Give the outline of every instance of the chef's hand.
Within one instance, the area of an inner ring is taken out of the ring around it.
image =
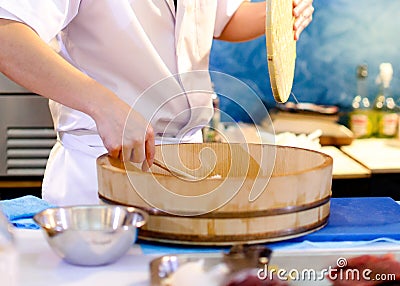
[[[221,34],[217,39],[225,41],[236,42],[248,41],[265,34],[266,5],[266,1],[256,2],[244,1],[236,11],[227,24]],[[314,11],[313,0],[293,0],[293,15],[295,18],[295,22],[293,26],[295,40],[298,40],[301,33],[310,23],[312,20],[312,16]]]
[[[143,170],[146,170],[152,165],[155,153],[154,134],[152,127],[139,113],[131,109],[129,105],[120,100],[116,99],[113,102],[102,108],[101,116],[95,119],[98,131],[109,154],[112,157],[131,161],[135,163],[140,163]]]
[[[293,15],[295,18],[294,28],[295,34],[295,40],[298,40],[302,31],[309,25],[312,20],[312,18],[314,10],[313,4],[313,0],[293,0]]]

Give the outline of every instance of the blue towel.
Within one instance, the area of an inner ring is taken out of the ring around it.
[[[39,229],[40,227],[33,221],[33,216],[39,212],[45,209],[53,207],[52,205],[45,201],[37,197],[30,195],[25,196],[14,199],[0,201],[0,208],[3,212],[11,224],[12,224],[18,228],[33,229]]]

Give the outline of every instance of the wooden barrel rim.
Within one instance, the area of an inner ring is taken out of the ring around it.
[[[243,243],[250,244],[280,241],[284,239],[289,239],[305,235],[321,229],[328,223],[329,215],[326,216],[326,217],[314,223],[306,225],[296,228],[292,228],[278,231],[252,234],[245,234],[227,235],[207,236],[199,235],[177,234],[159,232],[142,229],[139,230],[138,238],[142,240],[166,243],[175,243],[191,245],[195,243],[198,245],[230,245],[238,243]]]
[[[319,207],[326,204],[330,202],[331,195],[316,201],[309,203],[300,205],[290,206],[279,208],[270,209],[244,212],[212,212],[200,215],[192,216],[181,216],[176,214],[172,214],[153,208],[140,206],[130,205],[114,201],[99,194],[100,199],[106,202],[106,203],[123,205],[126,206],[132,206],[141,209],[145,211],[150,215],[154,216],[173,217],[182,217],[186,218],[189,217],[195,219],[205,219],[203,218],[219,219],[249,218],[262,217],[296,213]]]
[[[282,150],[286,149],[299,150],[304,151],[310,154],[314,154],[320,156],[323,161],[318,165],[296,171],[288,172],[284,174],[280,174],[272,173],[270,177],[283,177],[294,176],[299,175],[317,170],[323,169],[333,164],[333,158],[329,155],[320,151],[298,147],[267,144],[255,143],[250,143],[247,145],[260,146],[267,146],[278,149]],[[104,154],[99,156],[97,160],[97,164],[102,168],[107,169],[111,171],[116,172],[123,174],[127,172],[125,169],[116,167],[112,165],[107,165],[112,159],[108,154]],[[135,171],[133,170],[128,171],[142,176],[157,177],[170,177],[170,175],[147,172],[144,172],[140,170]],[[203,145],[211,147],[216,144],[216,143],[202,143]],[[241,143],[217,143],[218,144],[237,145],[241,145]],[[224,180],[226,177],[222,178],[207,178],[207,180]],[[196,145],[200,143],[185,143],[185,145]],[[231,178],[237,178],[242,176],[231,176]],[[171,147],[176,144],[170,144]],[[248,178],[256,178],[251,176]]]
[[[282,177],[293,176],[311,172],[316,170],[320,170],[325,168],[333,164],[333,158],[329,155],[320,151],[299,147],[289,146],[278,145],[262,144],[248,144],[251,145],[269,145],[275,148],[282,149],[288,149],[299,150],[304,151],[310,154],[311,153],[318,155],[323,159],[323,162],[315,166],[309,168],[291,172],[288,172],[284,174],[272,174],[271,177]]]

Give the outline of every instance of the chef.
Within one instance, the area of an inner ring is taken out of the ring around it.
[[[145,170],[152,164],[155,144],[162,142],[201,142],[201,127],[207,124],[212,114],[210,78],[208,72],[209,56],[213,38],[228,41],[247,41],[265,33],[265,2],[249,2],[242,0],[52,0],[45,1],[28,0],[0,0],[0,72],[32,92],[50,99],[49,104],[58,139],[49,157],[43,182],[42,197],[54,205],[98,204],[96,158],[106,153],[116,158],[126,158],[140,165]],[[301,32],[311,22],[313,11],[312,0],[293,0],[293,13],[296,18],[294,26],[294,36],[297,40]]]

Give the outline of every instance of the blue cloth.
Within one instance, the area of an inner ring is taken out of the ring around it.
[[[307,240],[299,242],[290,241],[290,242],[282,241],[284,242],[265,243],[266,246],[274,251],[280,250],[319,249],[328,249],[347,248],[351,249],[359,247],[391,247],[394,245],[400,245],[400,240],[396,240],[383,237],[371,240],[353,241],[328,241],[316,242]],[[139,241],[142,252],[147,255],[162,255],[196,253],[204,253],[227,252],[229,251],[230,247],[208,247],[206,246],[202,247],[167,244],[143,241]]]
[[[352,198],[331,198],[330,215],[328,223],[324,228],[309,234],[288,240],[279,242],[268,243],[267,246],[273,249],[286,249],[292,247],[295,249],[317,248],[315,247],[331,248],[347,246],[350,247],[362,246],[372,244],[375,246],[382,244],[400,244],[400,204],[388,197],[369,197],[361,198],[356,197]],[[169,254],[174,253],[207,252],[226,250],[226,248],[184,246],[177,244],[166,244],[150,242],[139,243],[144,254],[153,254],[162,253]]]
[[[39,229],[40,227],[33,221],[33,216],[43,210],[53,207],[52,205],[45,201],[37,197],[30,195],[25,196],[14,199],[0,201],[0,208],[11,224],[19,228],[32,229]]]

